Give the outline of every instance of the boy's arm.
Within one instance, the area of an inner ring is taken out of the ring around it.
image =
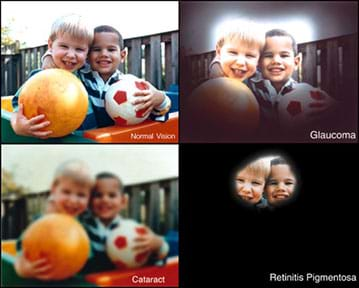
[[[225,77],[225,75],[223,71],[220,63],[218,59],[216,58],[215,57],[211,63],[210,62],[209,71],[209,77],[210,79],[222,77]]]
[[[46,52],[41,58],[42,65],[41,68],[44,69],[58,68],[55,64],[52,57],[52,52],[51,50],[47,50]]]

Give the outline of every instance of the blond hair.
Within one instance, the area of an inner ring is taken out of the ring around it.
[[[257,45],[259,46],[261,51],[263,49],[265,42],[265,33],[261,26],[251,21],[239,19],[236,19],[223,22],[217,31],[217,40],[216,44],[220,49],[226,41],[239,40],[245,42],[250,46]]]
[[[84,18],[80,16],[75,14],[70,15],[66,15],[57,19],[52,25],[51,29],[50,36],[49,35],[50,40],[55,41],[58,36],[63,34],[68,33],[72,37],[77,39],[86,40],[90,46],[93,40],[94,36],[93,28],[92,30],[84,19]]]
[[[259,175],[264,177],[264,179],[267,179],[270,173],[271,168],[270,165],[270,160],[265,158],[260,158],[250,163],[242,169],[254,174]]]
[[[83,184],[89,186],[93,186],[94,182],[94,177],[89,167],[84,161],[75,159],[73,159],[62,163],[56,169],[53,182],[56,183],[62,178],[68,178],[76,182],[76,183]]]

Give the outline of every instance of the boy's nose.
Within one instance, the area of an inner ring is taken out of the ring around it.
[[[272,62],[275,63],[280,63],[281,62],[281,58],[280,55],[274,55],[272,59]]]
[[[242,188],[242,192],[248,194],[252,193],[251,192],[251,185],[249,184],[244,184]]]
[[[285,191],[285,187],[284,183],[279,183],[277,189],[277,191],[281,191],[281,192]]]
[[[236,63],[241,65],[245,65],[245,57],[242,55],[238,55],[236,58]]]
[[[65,56],[70,57],[75,57],[75,51],[73,49],[69,49],[67,52],[67,55]]]

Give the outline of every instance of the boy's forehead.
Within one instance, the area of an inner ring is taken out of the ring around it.
[[[226,45],[231,45],[241,47],[245,47],[253,49],[260,49],[260,44],[250,40],[245,39],[238,37],[227,37],[229,38],[225,38],[223,44]]]
[[[280,48],[284,49],[287,48],[292,50],[293,41],[292,40],[289,36],[269,36],[271,37],[266,37],[265,45],[265,49],[270,48]]]
[[[248,168],[250,167],[246,167],[238,171],[237,176],[247,177],[256,178],[265,178],[265,173],[256,169]],[[258,171],[255,171],[256,170]]]

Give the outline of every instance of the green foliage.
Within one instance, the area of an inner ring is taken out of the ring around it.
[[[13,173],[10,172],[2,168],[1,173],[1,192],[2,196],[4,196],[12,194],[17,194],[18,196],[23,195],[26,191],[26,189],[22,186],[17,184],[14,180]]]

